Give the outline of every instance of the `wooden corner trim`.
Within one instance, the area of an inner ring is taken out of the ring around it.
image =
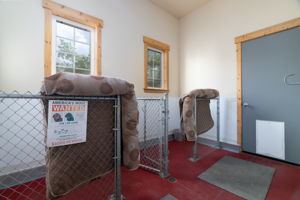
[[[95,30],[96,30],[95,35],[96,33],[95,39],[96,37],[95,54],[95,74],[97,75],[101,75],[102,73],[102,50],[101,52],[102,48],[102,26],[98,26]]]
[[[164,62],[164,70],[163,68],[164,72],[163,71],[164,78],[164,86],[166,90],[169,90],[169,53],[168,49],[165,53]]]
[[[242,107],[242,48],[241,43],[237,43],[236,46],[237,64],[237,143],[242,146]]]
[[[52,61],[52,17],[51,12],[49,9],[45,9],[45,23],[44,42],[44,76],[46,77],[51,75]]]
[[[254,39],[269,35],[279,32],[298,27],[300,27],[300,16],[299,18],[293,19],[282,23],[265,28],[259,30],[243,35],[239,36],[235,38],[235,42],[236,44],[242,42],[243,42]]]
[[[148,60],[148,56],[147,52],[148,46],[145,42],[144,45],[144,88],[147,88],[147,74]]]
[[[146,36],[144,36],[143,38],[144,44],[145,42],[148,46],[156,48],[163,51],[168,51],[170,50],[170,46],[169,45],[159,41],[153,39]]]

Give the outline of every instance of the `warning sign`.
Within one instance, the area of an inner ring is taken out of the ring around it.
[[[48,119],[48,126],[47,139],[46,144],[47,142],[47,147],[51,147],[67,145],[79,143],[86,142],[87,119],[87,115],[88,101],[75,101],[53,100],[49,100]]]

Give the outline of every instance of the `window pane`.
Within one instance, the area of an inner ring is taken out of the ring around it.
[[[75,40],[81,42],[87,43],[90,44],[90,35],[91,35],[90,31],[86,31],[81,29],[75,28]]]
[[[84,74],[90,75],[88,74],[90,74],[90,70],[89,70],[75,69],[75,73]]]
[[[56,43],[57,49],[58,51],[67,53],[72,54],[74,53],[74,48],[73,43],[72,41],[57,37]]]
[[[161,81],[162,80],[154,80],[154,83],[153,84],[155,88],[162,88]]]
[[[152,70],[151,66],[148,65],[147,72],[147,78],[148,80],[151,79],[152,75]]]
[[[153,74],[153,79],[160,80],[161,78],[161,68],[159,67],[154,67]]]
[[[153,55],[153,59],[154,65],[160,66],[161,64],[161,53],[159,52],[155,52]]]
[[[57,67],[56,70],[57,74],[59,72],[73,72],[73,68]]]
[[[57,24],[56,28],[57,30],[57,34],[58,36],[70,39],[72,39],[73,41],[74,37],[74,27],[73,27],[69,25],[67,25],[57,21],[57,23],[55,24]]]
[[[147,82],[147,86],[150,87],[154,87],[154,81],[150,79],[148,79]]]
[[[72,54],[68,54],[63,52],[57,52],[56,62],[56,66],[72,67],[71,68],[73,67],[73,56]]]
[[[90,69],[90,58],[86,56],[78,55],[76,55],[75,58],[75,68],[88,69]]]
[[[153,61],[154,51],[148,50],[148,68],[154,64]]]
[[[162,81],[161,80],[149,79],[147,81],[148,87],[158,88],[162,88]]]
[[[161,52],[150,49],[148,49],[148,60],[147,77],[147,81],[148,87],[161,88],[162,88],[162,54]]]
[[[90,56],[90,46],[88,45],[76,42],[75,45],[75,51],[76,55],[89,56]]]

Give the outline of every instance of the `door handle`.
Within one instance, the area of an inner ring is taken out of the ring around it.
[[[289,78],[294,76],[297,74],[287,74],[289,75],[285,75],[284,79],[284,83],[287,85],[300,85],[300,82],[293,82],[293,83],[288,80]]]
[[[243,105],[243,107],[249,107],[249,104],[246,102],[244,102]]]

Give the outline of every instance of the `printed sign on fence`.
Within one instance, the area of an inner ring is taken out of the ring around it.
[[[88,101],[76,101],[54,100],[49,100],[48,119],[47,142],[47,147],[51,147],[67,145],[81,143],[86,141],[87,121],[87,117]]]

